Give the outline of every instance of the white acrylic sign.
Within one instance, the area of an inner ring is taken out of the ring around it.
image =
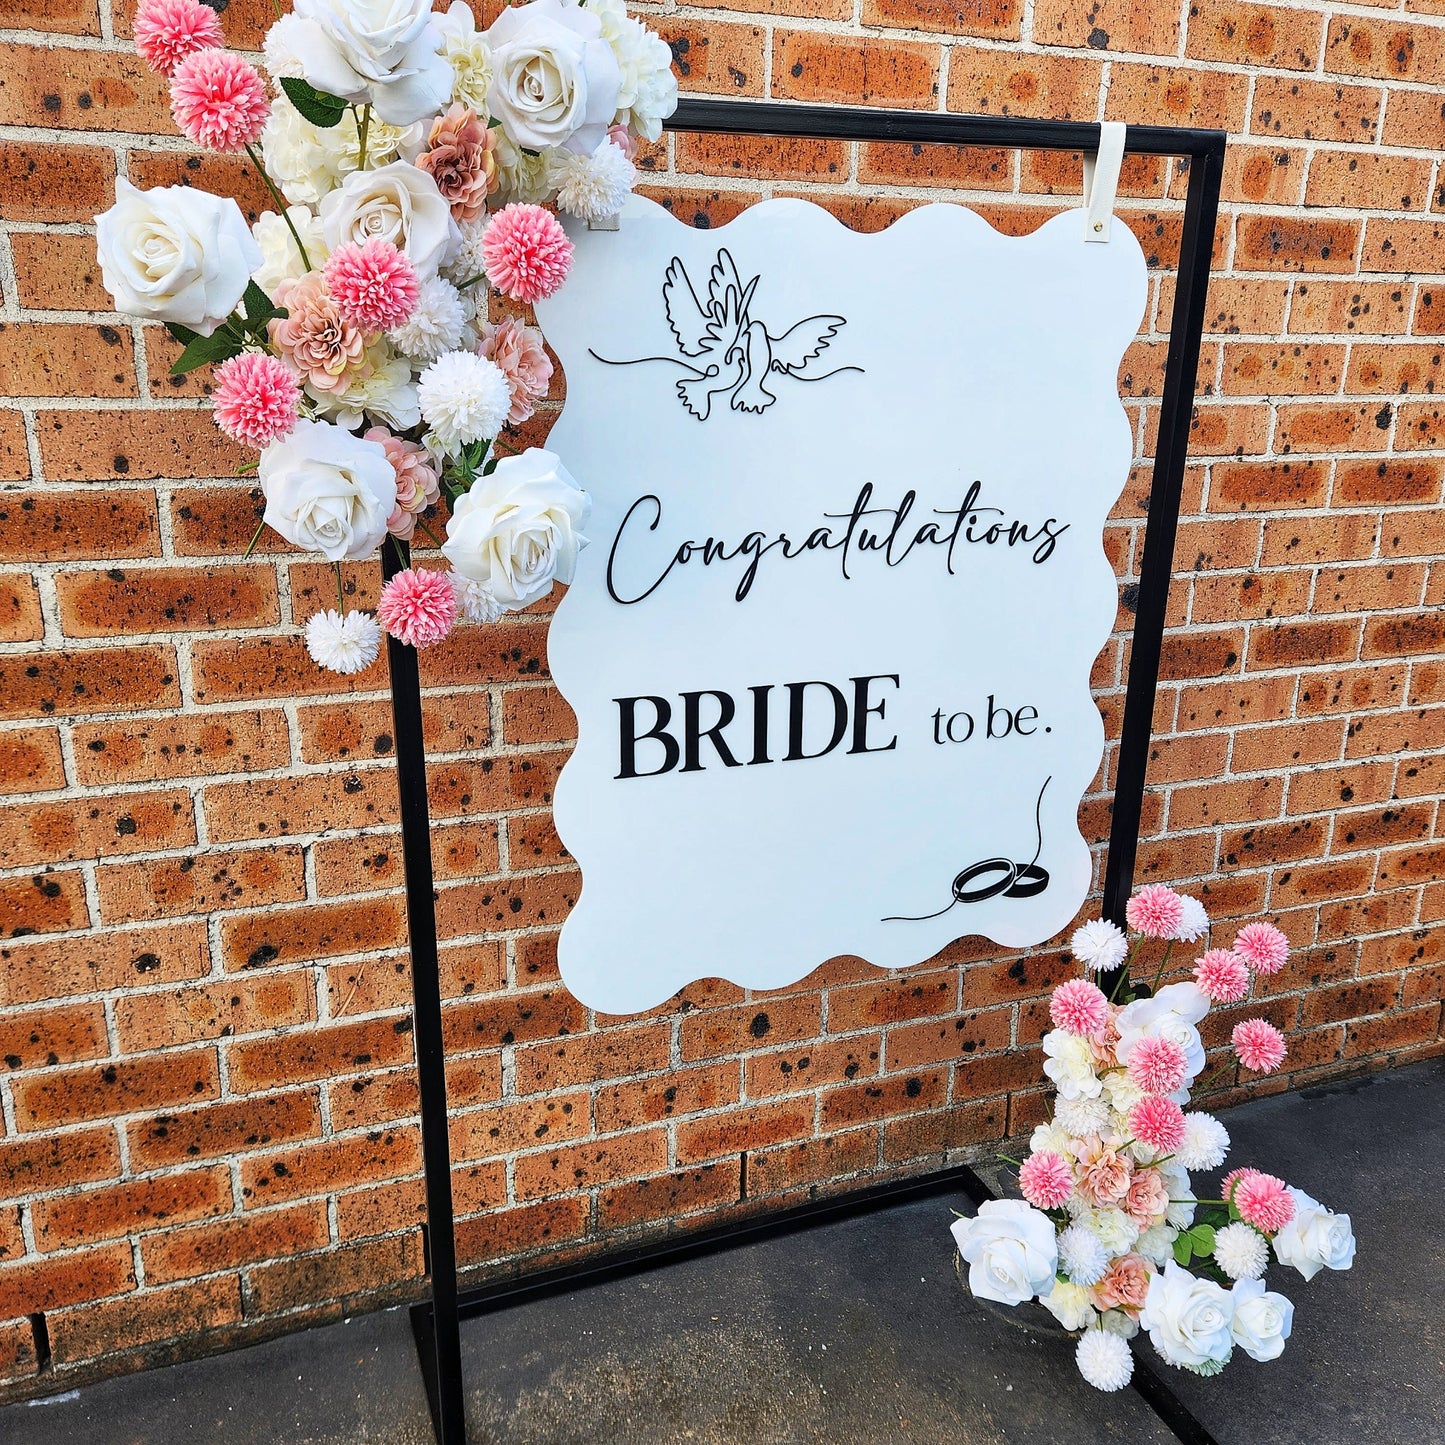
[[[582,1003],[619,1015],[653,1007],[693,980],[716,975],[753,989],[782,988],[836,955],[858,955],[883,968],[916,965],[965,933],[1027,947],[1070,923],[1090,888],[1091,862],[1076,813],[1102,758],[1103,731],[1088,677],[1116,617],[1117,582],[1101,541],[1104,522],[1126,479],[1133,449],[1116,373],[1145,306],[1146,264],[1132,233],[1116,224],[1108,244],[1086,244],[1081,211],[1056,216],[1026,238],[1006,238],[969,210],[945,204],[916,209],[878,235],[855,234],[810,202],[768,200],[718,230],[695,230],[635,196],[615,233],[573,228],[576,256],[569,282],[537,315],[566,372],[567,402],[549,442],[594,500],[587,547],[550,631],[551,671],[578,718],[579,742],[555,792],[556,826],[582,870],[583,890],[560,939],[562,977]]]

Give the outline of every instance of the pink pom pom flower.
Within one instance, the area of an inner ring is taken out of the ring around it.
[[[1095,984],[1083,979],[1076,979],[1065,982],[1055,989],[1050,1001],[1050,1016],[1053,1023],[1067,1033],[1078,1036],[1085,1036],[1101,1033],[1108,1021],[1108,1002],[1101,990]]]
[[[1130,928],[1149,937],[1164,939],[1172,938],[1183,920],[1184,906],[1179,895],[1163,884],[1150,884],[1139,890],[1129,901],[1126,907],[1126,920]]]
[[[1242,957],[1230,950],[1212,949],[1200,957],[1194,972],[1197,984],[1214,1003],[1230,1003],[1242,1000],[1249,991],[1249,974],[1247,965]]]
[[[187,56],[176,68],[171,78],[171,109],[177,125],[190,140],[200,146],[222,152],[239,152],[258,141],[270,113],[264,82],[255,68],[239,56],[214,47]]]
[[[1036,1208],[1049,1209],[1062,1207],[1073,1193],[1073,1176],[1071,1168],[1061,1155],[1051,1150],[1042,1150],[1031,1155],[1020,1168],[1020,1186],[1025,1199]]]
[[[154,71],[170,76],[183,59],[200,50],[219,47],[224,43],[222,27],[215,11],[198,0],[142,0],[135,11],[134,36],[136,48]]]
[[[417,305],[420,287],[417,275],[409,257],[391,242],[374,237],[363,244],[346,243],[332,252],[323,268],[328,289],[343,316],[365,331],[380,332],[400,326],[410,319]]]
[[[213,396],[214,418],[219,428],[233,439],[260,449],[290,433],[296,425],[301,392],[293,373],[278,359],[267,354],[246,352],[229,359],[216,368]]]
[[[1127,1067],[1129,1078],[1148,1095],[1169,1095],[1183,1086],[1187,1073],[1187,1058],[1183,1048],[1175,1041],[1162,1037],[1146,1036],[1136,1042],[1130,1052]]]
[[[1232,1032],[1231,1041],[1240,1062],[1251,1071],[1267,1074],[1276,1070],[1286,1056],[1286,1046],[1283,1036],[1277,1028],[1263,1019],[1252,1019],[1237,1024]]]
[[[556,216],[540,205],[513,203],[502,208],[488,224],[482,236],[481,257],[489,283],[509,299],[528,304],[551,296],[563,283],[570,267],[573,248]]]
[[[419,648],[430,646],[442,641],[455,627],[458,614],[458,598],[449,574],[437,570],[407,569],[396,574],[383,586],[377,608],[377,618],[389,634],[405,644]]]
[[[1225,1198],[1230,1199],[1245,1222],[1268,1234],[1274,1234],[1291,1221],[1295,1211],[1294,1200],[1282,1180],[1258,1171],[1240,1171],[1243,1176],[1234,1183],[1232,1193],[1225,1192]]]
[[[1289,943],[1285,934],[1273,925],[1266,923],[1251,923],[1242,928],[1234,941],[1233,948],[1254,971],[1272,976],[1283,968],[1288,957]]]
[[[1129,1110],[1128,1121],[1133,1137],[1159,1153],[1173,1153],[1183,1141],[1186,1127],[1183,1113],[1179,1105],[1162,1096],[1149,1096],[1138,1102]]]

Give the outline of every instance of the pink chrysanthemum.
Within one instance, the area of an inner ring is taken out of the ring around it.
[[[1246,1068],[1259,1073],[1270,1073],[1277,1069],[1286,1055],[1285,1039],[1277,1028],[1263,1019],[1252,1019],[1236,1024],[1230,1039],[1239,1060]]]
[[[1260,1171],[1250,1167],[1239,1167],[1226,1174],[1221,1181],[1221,1197],[1227,1202],[1231,1200],[1231,1188],[1246,1179],[1260,1174]]]
[[[1096,985],[1084,979],[1074,979],[1064,983],[1055,989],[1050,1001],[1050,1016],[1053,1023],[1067,1033],[1078,1036],[1085,1036],[1101,1033],[1108,1021],[1108,1003],[1106,997]]]
[[[231,358],[217,367],[212,399],[216,424],[231,438],[259,449],[289,434],[296,425],[301,392],[294,375],[279,359],[266,354],[247,352]]]
[[[1281,1179],[1256,1171],[1248,1171],[1246,1177],[1240,1178],[1234,1186],[1232,1196],[1228,1194],[1243,1221],[1268,1234],[1273,1234],[1289,1223],[1295,1212],[1294,1200]]]
[[[452,631],[458,616],[457,594],[448,574],[437,570],[407,569],[396,574],[383,586],[377,606],[377,617],[387,632],[405,644],[419,648],[430,646],[441,641]]]
[[[177,125],[194,144],[221,152],[238,152],[259,140],[270,113],[264,82],[255,67],[237,55],[214,47],[194,52],[179,63],[171,77],[171,109]]]
[[[513,203],[502,208],[489,222],[482,236],[481,253],[484,268],[490,284],[511,300],[529,304],[552,295],[564,282],[572,260],[573,248],[556,216],[540,205]]]
[[[1020,1186],[1025,1199],[1036,1208],[1047,1209],[1062,1207],[1073,1193],[1073,1176],[1071,1168],[1061,1155],[1051,1150],[1042,1150],[1031,1155],[1020,1168]]]
[[[1184,905],[1179,895],[1164,884],[1151,884],[1140,889],[1129,901],[1126,907],[1126,920],[1130,928],[1149,937],[1167,939],[1173,936],[1183,919]]]
[[[1249,987],[1249,974],[1247,965],[1242,957],[1230,950],[1212,949],[1201,956],[1195,969],[1195,980],[1213,1003],[1228,1003],[1240,1001],[1247,995]]]
[[[404,325],[416,310],[420,289],[417,275],[410,258],[390,241],[375,237],[360,245],[348,243],[334,250],[323,267],[328,289],[343,315],[364,330],[378,332]]]
[[[1242,928],[1234,941],[1233,950],[1243,958],[1249,967],[1262,974],[1271,975],[1280,971],[1287,961],[1289,950],[1288,937],[1280,930],[1269,923],[1251,923]]]
[[[223,46],[224,40],[222,27],[215,11],[198,0],[142,0],[135,12],[134,39],[137,50],[155,71],[170,76],[183,59],[200,50]]]
[[[1164,1097],[1150,1096],[1138,1102],[1128,1112],[1128,1123],[1134,1138],[1160,1153],[1173,1153],[1183,1141],[1186,1127],[1182,1110],[1179,1105]]]
[[[1156,1036],[1145,1036],[1136,1042],[1130,1052],[1127,1067],[1128,1076],[1139,1088],[1152,1095],[1168,1095],[1182,1087],[1187,1073],[1187,1058],[1184,1050],[1176,1041]]]

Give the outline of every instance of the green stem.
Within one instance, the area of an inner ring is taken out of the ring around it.
[[[257,527],[243,555],[242,560],[247,560],[252,554],[256,546],[262,531],[266,525],[264,517]]]
[[[443,544],[430,529],[422,518],[418,517],[416,521],[416,526],[425,534],[435,547],[440,550]]]
[[[399,540],[395,535],[389,535],[388,539],[392,544],[394,548],[398,559],[403,569],[406,569],[409,565],[409,561],[406,553],[403,549]]]
[[[1167,966],[1174,944],[1174,940],[1170,939],[1167,944],[1158,970],[1151,987],[1151,992],[1157,993],[1158,987]]]
[[[1011,1156],[1000,1154],[996,1157],[1003,1161],[1014,1165],[1017,1167],[1022,1167],[1021,1162]]]
[[[456,285],[457,291],[464,291],[481,281],[485,279],[485,273],[480,273]]]
[[[338,612],[344,617],[346,613],[341,567],[337,561],[334,565],[338,602]]]
[[[369,125],[372,107],[369,102],[361,110],[358,125],[359,169],[364,171],[367,161],[367,149]]]
[[[249,143],[245,147],[246,152],[277,205],[280,214],[294,240],[306,271],[310,272],[313,268],[305,247],[289,215],[288,203],[269,176],[253,145]]]

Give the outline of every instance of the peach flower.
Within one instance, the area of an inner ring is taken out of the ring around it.
[[[495,325],[487,324],[483,326],[483,338],[478,350],[482,357],[493,361],[502,370],[511,394],[511,405],[507,420],[514,426],[533,416],[535,401],[545,396],[553,373],[553,365],[545,351],[541,332],[508,318]]]
[[[1091,1204],[1097,1207],[1107,1207],[1117,1204],[1128,1195],[1133,1167],[1128,1159],[1094,1134],[1085,1139],[1071,1141],[1070,1148],[1078,1163],[1078,1192]]]
[[[428,138],[428,148],[415,160],[418,166],[432,175],[441,194],[448,201],[455,221],[464,224],[477,220],[483,214],[487,197],[498,185],[494,134],[474,112],[457,101],[432,123]]]
[[[420,444],[394,436],[385,427],[372,427],[363,434],[364,440],[375,442],[382,446],[396,474],[396,503],[387,521],[388,532],[409,542],[414,534],[417,517],[439,499],[440,489],[438,477],[425,448]]]
[[[1103,1029],[1099,1032],[1090,1036],[1089,1041],[1095,1060],[1101,1070],[1115,1068],[1118,1064],[1116,1050],[1120,1037],[1117,1020],[1120,1009],[1117,1005],[1109,1004],[1108,1009],[1108,1019]]]
[[[312,271],[297,279],[282,280],[274,299],[277,305],[288,309],[287,317],[270,322],[269,337],[283,358],[315,392],[343,393],[366,364],[366,333],[342,316],[320,272]]]
[[[1156,1169],[1142,1169],[1134,1173],[1122,1205],[1123,1209],[1144,1229],[1167,1212],[1169,1199],[1168,1189]]]
[[[1119,1308],[1131,1315],[1136,1315],[1143,1306],[1152,1272],[1147,1262],[1138,1253],[1130,1252],[1115,1259],[1103,1277],[1090,1291],[1100,1311]]]

